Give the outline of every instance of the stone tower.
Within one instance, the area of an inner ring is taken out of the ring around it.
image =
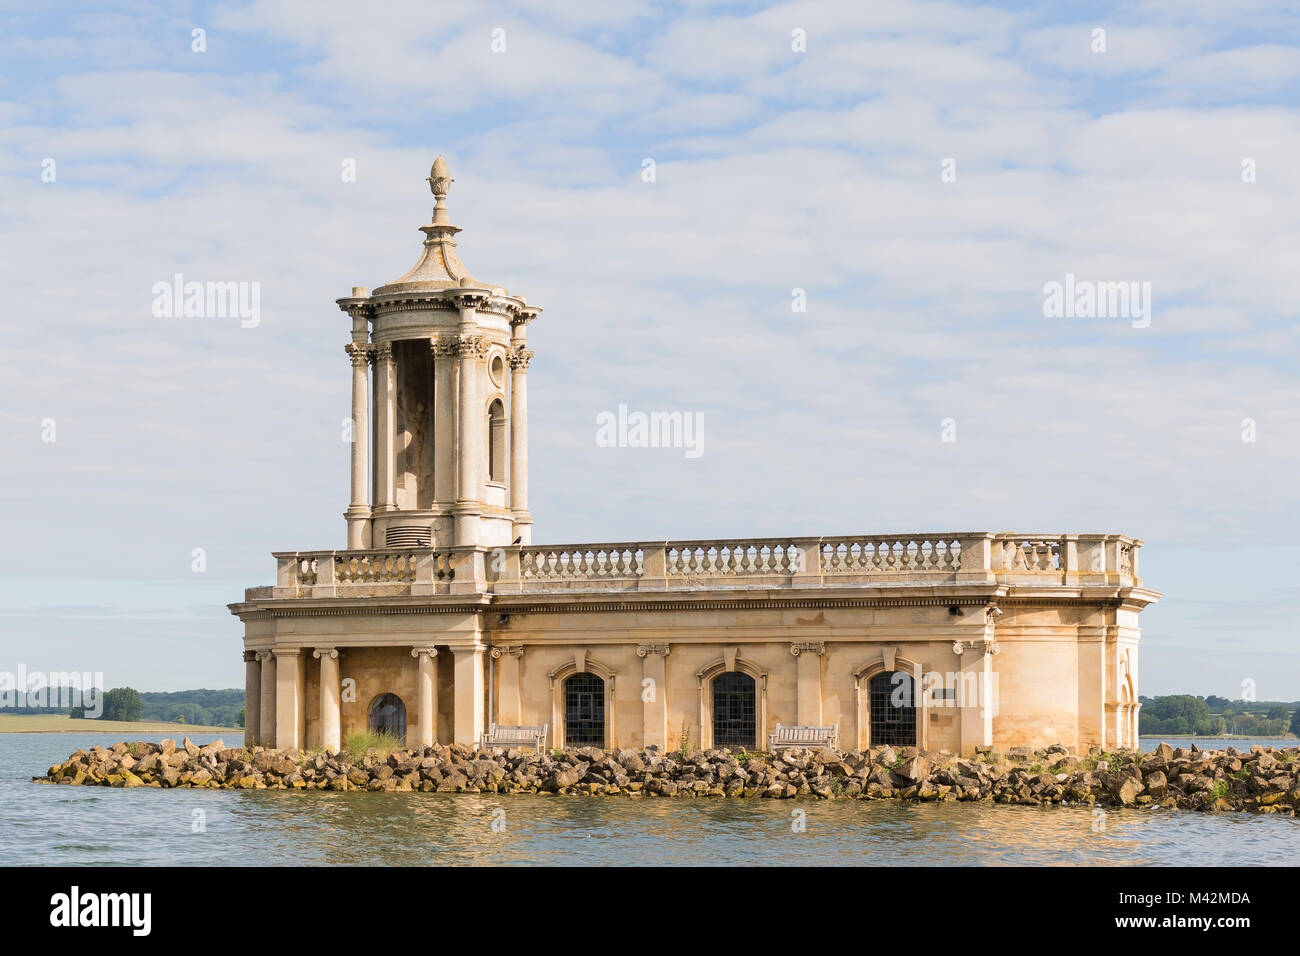
[[[436,200],[430,223],[419,228],[425,235],[420,260],[403,276],[370,292],[360,286],[336,302],[352,319],[351,341],[346,348],[352,363],[351,503],[346,512],[348,548],[497,546],[530,542],[532,518],[527,506],[527,367],[534,353],[526,348],[527,326],[541,310],[501,288],[475,278],[458,259],[456,236],[461,230],[450,222],[445,200],[452,180],[444,157],[437,157],[427,181]]]

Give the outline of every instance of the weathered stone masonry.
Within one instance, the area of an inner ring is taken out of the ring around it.
[[[351,319],[350,364],[353,435],[346,549],[278,553],[275,585],[250,589],[231,609],[245,624],[247,742],[275,747],[336,747],[355,729],[390,729],[414,745],[475,743],[491,723],[548,725],[548,746],[762,748],[776,724],[838,725],[842,748],[909,745],[970,755],[980,746],[1133,746],[1137,740],[1139,612],[1158,598],[1139,577],[1140,540],[1117,534],[959,532],[534,545],[527,490],[527,374],[534,355],[526,333],[541,309],[470,274],[461,262],[445,199],[452,180],[441,157],[428,179],[437,200],[416,267],[372,293],[359,286],[337,304]]]

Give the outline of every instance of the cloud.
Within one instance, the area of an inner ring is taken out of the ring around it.
[[[13,88],[0,87],[0,241],[0,275],[23,300],[0,347],[6,463],[0,491],[15,507],[4,571],[19,578],[76,563],[77,573],[186,579],[195,546],[226,581],[269,582],[272,550],[341,544],[349,472],[339,421],[348,414],[347,321],[333,299],[396,278],[415,261],[431,200],[423,179],[434,154],[446,153],[456,180],[449,201],[464,260],[475,273],[544,307],[531,332],[531,488],[539,541],[962,529],[1124,531],[1219,562],[1222,551],[1294,536],[1300,402],[1294,387],[1298,176],[1300,127],[1279,37],[1224,40],[1213,11],[1144,4],[1132,23],[1107,24],[1113,56],[1104,67],[1074,47],[1079,26],[1054,22],[1050,13],[928,4],[791,5],[755,12],[692,3],[678,19],[636,5],[589,12],[567,2],[553,17],[531,2],[486,19],[474,5],[409,4],[372,19],[341,6],[257,2],[212,15],[207,55],[188,54],[189,23],[139,23],[136,7],[118,10],[149,43],[127,64],[111,52],[110,21],[30,19],[5,41],[17,64]],[[595,446],[595,416],[621,404],[704,414],[705,456]],[[1065,277],[1151,282],[1155,316],[1146,330],[1124,319],[1045,319],[1042,286]],[[153,317],[151,287],[179,273],[196,280],[260,283],[262,323]],[[1292,634],[1264,613],[1252,634],[1279,659]],[[1186,565],[1147,575],[1171,595],[1195,593]],[[1217,70],[1249,82],[1204,98],[1205,78]],[[491,28],[506,28],[507,53],[491,53]],[[45,156],[58,159],[58,182],[40,181]],[[1281,565],[1259,561],[1261,581],[1282,580]],[[807,53],[790,51],[793,28],[808,30]],[[957,443],[940,442],[942,419],[956,419]],[[1257,181],[1241,181],[1242,158],[1256,161]],[[1155,641],[1176,639],[1150,611]],[[40,441],[45,419],[57,421],[58,441]],[[1257,441],[1242,442],[1242,419],[1257,422]],[[655,182],[642,181],[643,158],[655,158]],[[791,310],[793,289],[806,294],[807,312]],[[946,158],[955,160],[956,182],[940,179]]]

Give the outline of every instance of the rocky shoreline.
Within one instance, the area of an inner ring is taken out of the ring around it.
[[[1076,755],[1059,745],[1040,750],[1019,748],[962,759],[949,753],[887,747],[847,752],[788,750],[778,754],[708,751],[606,750],[584,747],[539,754],[518,750],[478,750],[457,745],[359,754],[226,747],[221,740],[201,747],[186,738],[179,747],[174,741],[126,743],[78,751],[35,781],[58,784],[178,788],[568,794],[634,797],[884,799],[928,801],[980,801],[1025,805],[1081,805],[1251,811],[1295,816],[1300,807],[1300,748],[1251,747],[1249,752],[1161,746],[1148,753],[1122,751]]]

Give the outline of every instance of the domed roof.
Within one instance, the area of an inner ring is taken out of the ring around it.
[[[419,228],[425,234],[424,247],[420,259],[407,273],[389,283],[374,290],[373,295],[393,293],[433,292],[462,287],[490,290],[498,294],[506,294],[505,289],[482,282],[472,275],[459,258],[454,237],[461,229],[450,223],[445,199],[452,181],[445,158],[440,155],[436,158],[427,181],[436,200],[431,223]]]

